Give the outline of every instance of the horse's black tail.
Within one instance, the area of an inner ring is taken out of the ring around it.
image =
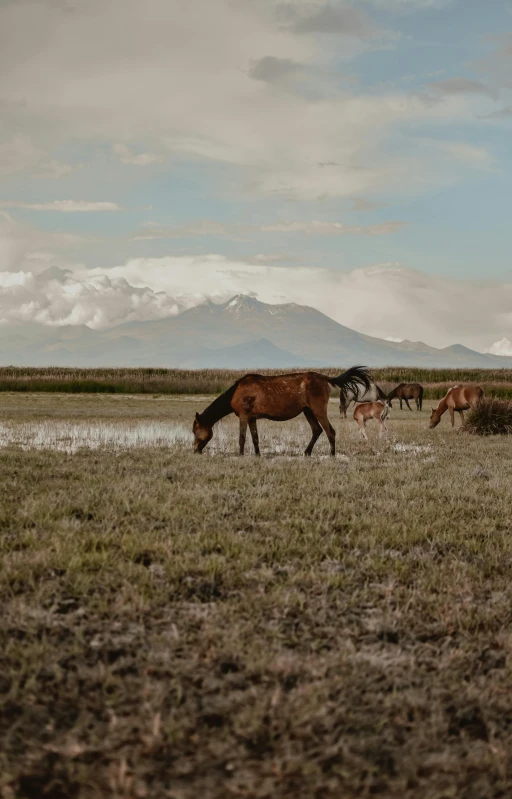
[[[337,386],[340,390],[340,394],[345,400],[348,390],[352,391],[357,396],[359,386],[363,386],[366,392],[371,388],[371,381],[367,367],[359,366],[354,366],[335,378],[327,378],[331,384]]]

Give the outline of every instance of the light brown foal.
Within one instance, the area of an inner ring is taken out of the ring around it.
[[[448,410],[450,414],[451,425],[453,429],[455,423],[454,418],[455,410],[460,414],[462,425],[465,425],[464,411],[474,407],[481,401],[484,395],[484,391],[479,385],[473,384],[464,385],[459,385],[455,386],[449,390],[445,396],[439,403],[437,407],[432,410],[431,414],[429,427],[434,428],[439,424],[442,415]]]
[[[389,404],[379,401],[356,404],[353,417],[356,422],[363,437],[368,441],[368,437],[366,431],[366,422],[372,419],[376,420],[380,423],[379,434],[379,439],[385,432],[386,436],[388,431],[385,421],[389,413]]]

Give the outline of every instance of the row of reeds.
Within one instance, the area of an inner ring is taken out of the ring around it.
[[[113,368],[9,367],[0,367],[0,391],[88,393],[167,394],[219,394],[244,374],[246,370],[212,369],[193,370],[154,368]],[[439,399],[456,383],[476,382],[482,385],[487,396],[502,399],[512,399],[512,370],[454,369],[428,369],[396,367],[372,369],[373,378],[387,391],[400,382],[421,382],[425,389],[425,399]],[[331,367],[319,370],[326,374],[335,375],[343,371],[343,367]],[[283,370],[259,369],[262,374],[277,374]]]

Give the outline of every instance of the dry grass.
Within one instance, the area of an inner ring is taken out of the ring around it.
[[[97,446],[60,451],[54,447],[63,427],[100,426],[119,432],[158,425],[159,433],[187,427],[204,400],[3,394],[3,422],[22,445],[39,425],[47,427],[38,449],[9,445],[0,450],[0,508],[1,545],[0,796],[27,798],[166,797],[171,799],[371,797],[418,799],[507,797],[512,787],[511,590],[512,462],[508,438],[479,438],[452,431],[446,421],[434,431],[427,430],[429,406],[421,413],[391,411],[389,441],[377,442],[375,426],[369,425],[370,447],[358,439],[354,423],[336,421],[340,458],[328,459],[326,441],[310,461],[296,455],[307,443],[303,423],[261,424],[264,458],[236,458],[236,425],[226,419],[213,456],[192,456],[187,438],[171,437],[169,447],[113,436]],[[278,442],[283,454],[271,456]]]

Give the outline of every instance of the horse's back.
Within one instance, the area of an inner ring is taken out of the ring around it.
[[[354,408],[353,418],[357,421],[358,418],[370,419],[371,418],[382,418],[384,413],[386,416],[388,407],[387,404],[379,400],[376,401],[360,402]]]
[[[460,408],[465,409],[474,405],[481,401],[484,395],[483,389],[477,384],[466,384],[464,385],[457,385],[451,388],[447,393],[446,398],[448,405],[452,405],[456,409]]]

